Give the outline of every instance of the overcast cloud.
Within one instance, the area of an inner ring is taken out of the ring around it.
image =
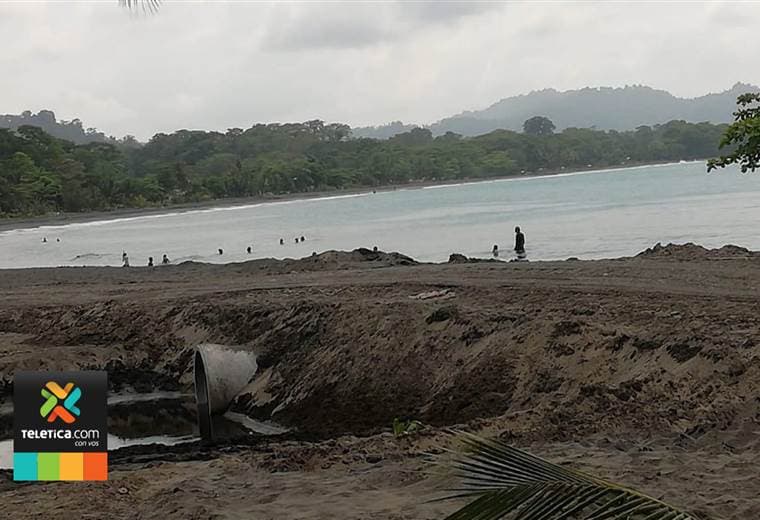
[[[41,2],[0,0],[0,113],[18,113],[24,110],[53,109],[62,120],[76,118],[111,135],[134,134],[141,139],[182,128],[226,130],[231,127],[248,127],[257,122],[298,121],[316,118],[359,126],[393,121],[428,123],[462,111],[483,108],[504,97],[549,87],[565,90],[587,86],[647,84],[687,98],[726,89],[738,81],[760,84],[760,2],[643,2],[635,3],[553,2],[485,3],[425,2],[209,2],[167,1],[155,17],[132,16],[113,0],[85,2]]]

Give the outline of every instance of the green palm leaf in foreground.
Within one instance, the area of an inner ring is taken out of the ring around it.
[[[453,464],[456,476],[461,479],[461,487],[447,490],[454,493],[444,499],[475,497],[473,501],[448,517],[447,520],[497,520],[512,514],[513,520],[557,520],[564,519],[601,520],[705,520],[704,516],[686,512],[631,489],[576,471],[556,465],[498,441],[488,440],[469,434],[462,434],[462,440],[468,453],[456,455]]]

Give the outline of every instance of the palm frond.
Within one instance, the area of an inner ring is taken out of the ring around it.
[[[131,11],[136,11],[141,9],[144,14],[152,14],[158,11],[161,5],[162,0],[119,0],[119,4],[123,7],[125,7]]]
[[[487,440],[471,434],[459,433],[466,451],[456,454],[451,465],[461,484],[457,487],[446,490],[449,494],[443,500],[466,497],[475,499],[448,517],[447,520],[497,520],[509,516],[515,520],[705,520],[704,516],[687,512],[629,488],[574,470],[556,465],[529,453],[495,440]]]

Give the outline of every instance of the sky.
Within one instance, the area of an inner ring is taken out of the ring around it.
[[[726,90],[738,81],[760,85],[760,2],[541,2],[421,2],[411,1],[315,2],[195,1],[165,0],[157,15],[137,15],[119,6],[117,0],[67,1],[0,0],[0,114],[52,109],[60,119],[81,119],[85,125],[116,136],[133,135],[144,141],[154,134],[183,128],[217,130],[249,127],[258,122],[283,122],[319,119],[361,126],[400,120],[409,123],[430,123],[465,110],[482,109],[503,98],[545,88],[563,90],[592,86],[649,85],[685,98]]]

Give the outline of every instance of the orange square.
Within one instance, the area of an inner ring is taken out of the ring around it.
[[[84,480],[108,480],[108,456],[107,452],[94,452],[92,453],[84,453]]]
[[[83,480],[84,458],[83,453],[72,453],[62,452],[59,456],[59,480]]]

